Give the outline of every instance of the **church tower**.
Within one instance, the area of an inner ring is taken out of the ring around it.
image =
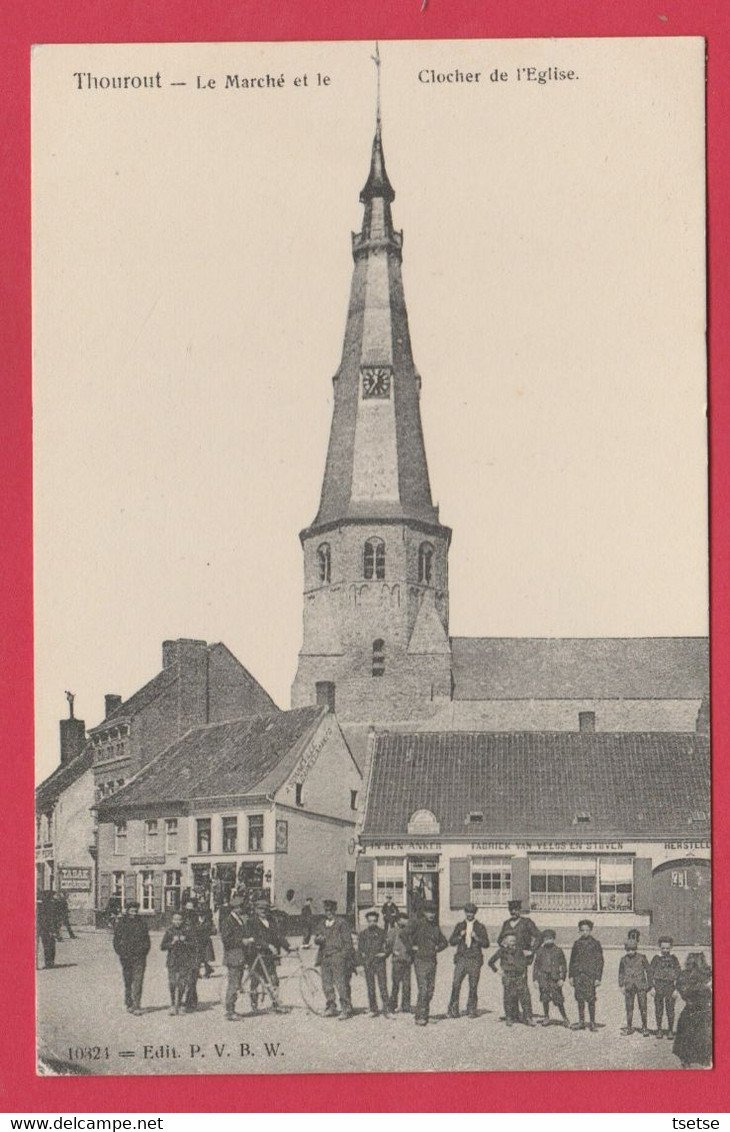
[[[304,558],[304,633],[292,695],[293,707],[327,702],[344,721],[375,723],[426,718],[451,697],[451,654],[448,630],[448,553],[451,531],[439,522],[438,508],[432,502],[419,405],[421,382],[413,361],[401,272],[403,233],[394,229],[390,208],[395,196],[384,165],[379,99],[369,175],[360,196],[364,209],[361,232],[351,234],[354,267],[341,363],[334,378],[334,407],[320,506],[313,523],[300,534]]]

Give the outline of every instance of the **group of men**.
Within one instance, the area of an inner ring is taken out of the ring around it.
[[[46,891],[41,894],[37,901],[36,914],[36,934],[43,951],[44,967],[49,968],[54,966],[56,957],[56,944],[62,940],[61,929],[65,927],[69,939],[76,938],[70,923],[68,902],[63,893]]]

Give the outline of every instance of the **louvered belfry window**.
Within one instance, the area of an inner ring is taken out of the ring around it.
[[[379,638],[373,641],[372,652],[372,673],[373,677],[382,677],[385,673],[385,641]]]

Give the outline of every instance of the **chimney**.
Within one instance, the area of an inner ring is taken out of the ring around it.
[[[61,765],[65,765],[80,754],[86,742],[85,721],[72,717],[60,720],[60,755]]]
[[[579,713],[579,730],[582,732],[595,732],[596,728],[596,715],[594,711],[583,711]]]
[[[122,703],[122,696],[117,694],[105,694],[105,719],[109,717]]]

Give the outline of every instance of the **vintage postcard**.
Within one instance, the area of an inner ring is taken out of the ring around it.
[[[705,1068],[712,1064],[711,878],[705,306],[704,43],[700,38],[37,46],[32,53],[32,103],[37,781],[36,816],[38,1072],[82,1075]]]

